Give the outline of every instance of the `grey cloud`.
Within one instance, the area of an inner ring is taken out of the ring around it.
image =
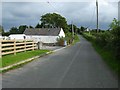
[[[39,21],[41,15],[52,12],[56,12],[60,14],[66,18],[69,24],[70,24],[72,20],[76,25],[80,27],[81,25],[85,26],[89,26],[89,24],[91,28],[95,28],[96,18],[95,7],[95,3],[91,2],[66,2],[46,3],[48,2],[35,3],[23,2],[17,3],[19,2],[14,3],[10,2],[12,3],[3,3],[2,7],[3,13],[2,11],[3,16],[2,19],[4,28],[7,29],[8,29],[13,26],[18,26],[22,24],[31,25],[35,26]],[[99,14],[100,14],[99,18],[100,22],[100,28],[108,28],[109,23],[111,22],[114,17],[117,17],[117,8],[116,4],[118,3],[109,3],[109,5],[108,6],[102,5],[100,5],[100,9]],[[94,14],[94,18],[93,16]]]

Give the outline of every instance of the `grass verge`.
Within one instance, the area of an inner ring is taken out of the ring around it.
[[[78,35],[76,34],[74,37],[74,43],[73,41],[72,45],[76,45],[75,44],[80,41],[80,39]]]
[[[109,50],[107,50],[102,47],[101,47],[96,43],[95,42],[95,37],[90,35],[86,33],[84,33],[83,36],[89,41],[90,41],[95,49],[100,55],[108,66],[118,75],[119,75],[120,78],[120,74],[119,70],[120,66],[118,64],[120,63],[119,60],[116,60],[114,54],[111,54],[113,53]]]
[[[7,55],[2,57],[2,67],[8,66],[9,65],[14,64],[21,61],[26,60],[26,59],[31,58],[38,55],[44,54],[50,50],[36,50],[34,51],[30,51],[18,53],[15,55]]]
[[[92,43],[92,44],[95,49],[101,56],[106,63],[116,74],[120,73],[119,70],[120,66],[118,65],[119,61],[115,59],[112,53],[110,53],[112,52],[104,49],[103,49],[94,43]]]

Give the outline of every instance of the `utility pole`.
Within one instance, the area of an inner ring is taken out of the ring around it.
[[[98,17],[98,0],[96,0],[96,6],[97,18],[97,32],[99,32],[99,28]]]

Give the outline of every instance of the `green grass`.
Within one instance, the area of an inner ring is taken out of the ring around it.
[[[11,55],[7,55],[2,57],[2,67],[8,66],[9,65],[14,64],[18,62],[22,61],[26,59],[31,58],[35,56],[43,54],[49,51],[50,50],[36,50],[34,51],[30,51],[18,53],[16,55],[12,55],[11,53]],[[1,63],[0,62],[0,64],[1,64]]]
[[[101,56],[106,63],[116,74],[120,73],[119,70],[120,66],[117,64],[120,63],[119,61],[115,59],[111,51],[110,51],[103,49],[94,43],[92,43],[92,44],[95,49]]]
[[[77,34],[76,34],[74,38],[74,42],[71,44],[74,45],[78,42],[80,41],[80,39]]]
[[[99,46],[99,45],[94,42],[95,41],[95,37],[91,35],[87,34],[89,33],[84,33],[83,35],[87,40],[91,42],[96,51],[98,52],[105,62],[115,73],[120,75],[119,69],[120,67],[118,64],[120,63],[119,60],[116,60],[114,54],[111,54],[113,53],[109,50],[104,49],[104,48]]]

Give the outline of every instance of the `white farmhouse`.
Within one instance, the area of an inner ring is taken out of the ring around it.
[[[24,35],[25,34],[27,39],[32,39],[36,41],[37,42],[50,43],[56,43],[57,42],[57,38],[61,37],[65,37],[65,34],[62,28],[35,28],[37,29],[32,28],[28,28],[24,31]]]

